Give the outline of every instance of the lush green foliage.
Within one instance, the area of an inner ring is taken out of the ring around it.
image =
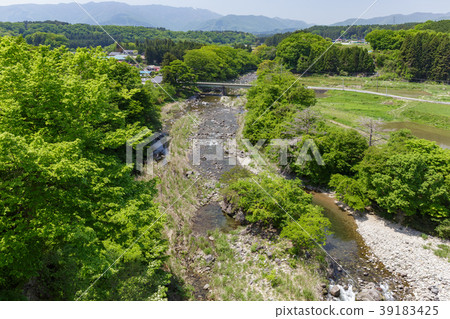
[[[365,38],[367,34],[368,34],[374,30],[408,30],[414,28],[418,23],[404,23],[406,24],[386,25],[355,25],[348,29],[348,26],[315,26],[302,30],[305,32],[316,34],[321,36],[325,38],[329,38],[335,40],[342,36],[343,39],[354,39],[356,40]],[[343,35],[343,32],[347,30],[347,33]]]
[[[247,95],[248,102],[246,106],[248,110],[245,120],[244,137],[256,142],[261,139],[283,138],[288,126],[298,112],[315,103],[315,96],[314,91],[306,89],[297,79],[294,75],[286,72],[282,73],[279,66],[274,62],[269,62],[262,63],[258,71],[258,78],[255,86],[250,89]]]
[[[186,96],[192,93],[194,89],[193,84],[197,81],[198,77],[194,73],[193,69],[186,65],[186,63],[180,60],[176,60],[165,66],[162,70],[163,76],[163,82],[172,86],[176,91],[177,95],[182,96]]]
[[[414,138],[405,131],[400,131],[392,135],[388,143],[384,145],[369,148],[361,162],[353,168],[357,175],[353,179],[341,176],[333,176],[330,185],[336,188],[342,199],[355,209],[361,209],[370,200],[389,213],[409,216],[414,219],[414,216],[424,217],[429,220],[444,223],[435,231],[442,236],[448,236],[448,218],[450,214],[450,151],[441,148],[433,142]]]
[[[442,221],[438,227],[436,227],[436,232],[439,237],[443,238],[450,239],[450,219],[446,219]]]
[[[400,50],[400,58],[404,65],[403,74],[406,78],[417,79],[428,79],[438,81],[450,81],[450,34],[427,32],[408,33]]]
[[[430,30],[438,32],[450,33],[450,20],[442,20],[440,21],[428,21],[424,23],[420,24],[416,26],[415,27],[416,30]]]
[[[255,37],[251,34],[242,32],[226,31],[217,32],[213,31],[190,31],[186,32],[176,31],[172,31],[161,28],[136,27],[132,26],[111,26],[102,26],[113,38],[122,43],[127,42],[144,42],[153,39],[169,39],[179,41],[195,41],[201,43],[231,44],[238,43],[251,44],[255,42]],[[46,21],[44,22],[0,22],[0,36],[7,35],[16,36],[21,35],[24,37],[39,32],[51,33],[63,35],[69,39],[69,48],[107,46],[113,43],[112,39],[97,25],[79,24],[69,24],[64,22],[52,21]]]
[[[247,220],[252,223],[260,222],[267,225],[272,225],[276,228],[281,230],[281,236],[291,239],[296,248],[309,248],[314,246],[315,242],[323,244],[325,242],[326,228],[330,225],[329,220],[322,216],[319,207],[315,206],[311,203],[312,197],[301,189],[301,184],[299,180],[287,180],[281,177],[261,176],[256,176],[236,181],[229,186],[226,191],[226,198],[245,212]]]
[[[271,46],[267,46],[266,43],[255,48],[254,53],[259,58],[263,61],[264,60],[274,60],[276,57],[276,48]]]
[[[329,127],[325,132],[320,132],[315,135],[310,137],[304,136],[297,146],[297,152],[300,152],[309,138],[312,138],[323,160],[324,165],[320,165],[313,157],[310,161],[295,161],[291,163],[291,169],[299,176],[307,177],[312,183],[327,185],[330,181],[331,175],[336,174],[351,175],[353,166],[360,162],[364,158],[364,153],[368,146],[366,139],[357,132],[353,130],[347,130],[339,128],[333,128]]]
[[[324,47],[332,43],[319,36],[307,33],[299,32],[301,33],[296,33],[288,37],[282,41],[280,43],[277,47],[277,55],[281,60],[284,66],[292,70],[296,70],[298,65],[303,62],[307,61],[313,48],[320,47]]]
[[[135,181],[130,170],[122,161],[125,141],[147,126],[155,130],[159,125],[157,102],[161,102],[161,95],[152,87],[143,87],[136,69],[109,59],[99,50],[80,49],[74,54],[63,48],[52,50],[44,46],[32,47],[21,38],[4,37],[0,39],[0,203],[0,299],[36,299],[69,300],[76,298],[113,262],[124,253],[123,257],[101,278],[83,298],[103,300],[135,300],[164,298],[168,276],[161,269],[166,247],[160,233],[163,221],[153,199],[156,193],[155,181]],[[125,254],[126,249],[141,235],[140,240]]]
[[[430,21],[420,24],[412,22],[413,23],[377,25],[354,25],[348,30],[348,26],[313,26],[301,31],[319,35],[325,38],[336,39],[342,36],[343,39],[364,39],[370,32],[377,30],[381,31],[386,30],[392,30],[396,31],[401,30],[409,30],[413,29],[420,30],[433,30],[439,32],[450,32],[450,20],[444,20],[440,21]],[[272,38],[268,38],[266,44],[268,42],[272,43]],[[347,33],[343,35],[343,34],[347,29]]]
[[[241,166],[235,166],[230,170],[224,173],[220,178],[220,182],[225,184],[228,185],[238,180],[248,178],[252,176],[252,173],[246,169]]]
[[[185,54],[184,59],[186,65],[192,69],[200,81],[212,81],[216,80],[223,81],[235,78],[240,74],[248,72],[257,68],[258,58],[246,50],[236,49],[226,46],[209,45],[211,46],[205,46],[199,49],[189,51]]]
[[[376,148],[372,148],[368,151],[363,160],[356,168],[358,178],[364,186],[368,197],[390,213],[396,213],[401,212],[407,215],[421,214],[434,218],[444,218],[449,216],[450,172],[450,152],[429,141],[404,137],[400,133],[392,136],[388,144]]]
[[[447,33],[437,33],[433,31],[420,31],[416,30],[404,31],[382,30],[375,30],[367,35],[366,39],[371,45],[374,50],[387,51],[384,55],[377,55],[377,67],[384,68],[389,72],[394,72],[410,80],[431,80],[448,82],[450,79],[450,35]],[[426,30],[426,25],[422,27]]]
[[[369,33],[365,38],[369,43],[374,50],[398,50],[402,46],[406,32],[404,31],[397,32],[389,29],[390,30],[375,30]]]
[[[137,41],[137,49],[141,52],[145,52],[145,56],[148,64],[161,65],[166,54],[171,54],[177,59],[182,60],[185,54],[188,50],[197,49],[203,45],[201,43],[190,41],[182,41],[176,42],[170,39],[153,39],[140,42],[142,41]]]
[[[302,73],[307,71],[311,73],[317,72],[320,73],[374,73],[375,67],[372,57],[368,53],[367,49],[358,47],[331,46],[331,41],[326,40],[319,36],[308,33],[295,33],[282,41],[277,48],[277,56],[282,61],[283,65],[291,70],[295,70]]]
[[[41,32],[37,32],[26,36],[25,39],[28,43],[36,46],[41,45],[48,45],[53,48],[55,48],[63,45],[68,46],[69,42],[69,40],[62,34],[58,34]]]
[[[264,44],[268,46],[272,46],[275,47],[279,45],[279,43],[294,33],[290,32],[287,32],[285,33],[278,33],[264,39]]]
[[[359,180],[356,180],[350,177],[339,174],[336,174],[331,177],[329,185],[334,188],[337,194],[337,198],[342,201],[346,203],[351,207],[358,210],[364,210],[370,203],[366,197],[364,191],[364,187]]]
[[[275,34],[264,39],[264,43],[269,46],[276,46],[283,40],[293,34],[300,32],[304,32],[313,34],[318,35],[326,39],[330,39],[335,40],[339,38],[346,39],[354,39],[356,40],[365,38],[367,34],[374,30],[384,29],[393,30],[408,30],[418,26],[417,23],[404,23],[406,24],[386,25],[355,25],[348,29],[348,26],[326,26],[316,25],[309,28],[294,32],[294,33],[290,32],[282,33]],[[344,35],[344,31],[347,31]],[[429,28],[423,27],[427,29]]]

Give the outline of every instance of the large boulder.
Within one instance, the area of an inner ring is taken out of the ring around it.
[[[340,295],[340,287],[336,285],[332,287],[329,292],[330,292],[330,294],[334,297],[339,297]]]
[[[372,288],[370,289],[364,289],[356,295],[356,299],[359,301],[380,301],[384,299],[383,295],[377,290]]]

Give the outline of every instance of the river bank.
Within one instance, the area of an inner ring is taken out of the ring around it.
[[[409,284],[412,289],[414,300],[450,300],[450,264],[447,259],[436,256],[431,248],[425,249],[424,246],[430,246],[434,248],[441,244],[450,245],[449,241],[443,240],[429,236],[427,239],[422,238],[422,233],[417,231],[383,219],[377,216],[368,214],[361,215],[355,214],[355,220],[358,226],[358,230],[364,239],[366,243],[390,271],[400,274]]]
[[[363,244],[368,248],[365,255],[370,256],[370,263],[381,262],[388,272],[395,276],[391,287],[393,296],[407,292],[401,300],[432,301],[450,301],[450,264],[446,258],[442,258],[435,255],[433,250],[438,248],[438,244],[450,246],[450,241],[430,236],[425,236],[420,232],[388,220],[369,212],[361,213],[353,210],[345,204],[335,199],[335,192],[314,188],[317,193],[330,199],[340,208],[342,216],[351,216],[357,226],[356,230],[363,240]]]

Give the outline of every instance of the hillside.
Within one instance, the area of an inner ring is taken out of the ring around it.
[[[42,33],[54,34],[62,36],[67,41],[59,44],[64,44],[71,48],[84,47],[108,46],[113,43],[109,35],[120,42],[135,42],[137,39],[141,43],[154,39],[168,39],[176,41],[194,41],[200,43],[233,44],[237,43],[246,44],[252,44],[255,40],[255,36],[249,33],[230,31],[221,32],[209,31],[192,31],[188,32],[178,31],[171,31],[157,28],[108,25],[102,26],[108,33],[107,35],[98,25],[80,24],[70,24],[66,22],[54,21],[46,21],[42,22],[0,22],[0,36],[21,36],[31,43],[38,44],[44,44],[45,40]],[[41,33],[40,41],[33,41],[28,37]]]

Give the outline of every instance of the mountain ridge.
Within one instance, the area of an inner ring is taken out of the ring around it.
[[[389,24],[400,24],[412,22],[419,22],[417,23],[425,22],[429,20],[443,20],[450,19],[450,12],[446,13],[434,13],[418,12],[406,15],[402,14],[396,14],[365,19],[359,19],[354,25],[367,25],[382,24],[380,25]],[[331,26],[345,26],[353,24],[353,23],[357,18],[347,19],[347,20],[331,24]]]
[[[222,15],[206,9],[200,9],[188,7],[175,7],[155,4],[147,5],[132,5],[120,2],[112,1],[108,2],[90,2],[82,5],[94,18],[100,25],[138,26],[163,28],[175,31],[237,31],[258,34],[273,34],[304,29],[316,25],[299,20],[285,19],[276,17],[272,18],[260,15]],[[5,22],[39,21],[54,20],[66,22],[73,24],[77,23],[96,24],[76,3],[61,3],[59,4],[19,4],[4,6],[0,6],[0,21]],[[424,22],[428,20],[435,20],[450,19],[450,13],[431,13],[418,12],[406,15],[398,14],[365,19],[361,19],[354,25],[394,24],[399,24],[411,22]],[[331,26],[342,26],[354,24],[355,18],[331,24]]]
[[[112,2],[90,2],[82,5],[101,25],[113,24],[122,25],[152,27],[161,27],[177,31],[184,31],[186,25],[197,21],[205,21],[221,17],[221,15],[205,9],[197,9],[186,7],[172,7],[161,5],[130,5],[125,3],[110,1]],[[72,24],[76,23],[97,24],[75,3],[62,3],[60,4],[29,4],[4,6],[0,6],[0,21],[7,22],[36,21],[55,20],[67,22]]]
[[[113,1],[109,2],[90,2],[82,5],[100,25],[119,25],[153,27],[160,27],[175,31],[201,30],[206,31],[236,31],[262,33],[288,29],[299,29],[311,26],[305,22],[296,20],[247,15],[223,15],[204,9],[199,9],[188,7],[174,7],[154,4],[148,5],[131,5],[119,2]],[[97,24],[75,3],[62,3],[60,4],[20,4],[5,6],[0,6],[0,21],[5,22],[39,21],[54,20],[67,22],[72,24],[76,23]]]

